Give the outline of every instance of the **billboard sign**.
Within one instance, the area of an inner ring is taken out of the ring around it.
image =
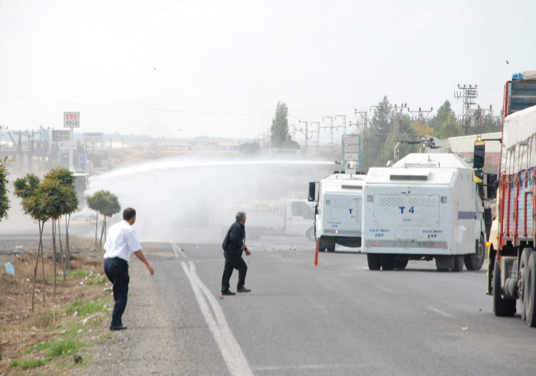
[[[297,149],[282,149],[270,148],[269,150],[269,154],[273,155],[282,156],[289,157],[287,156],[294,157],[299,157],[301,154],[301,150]]]
[[[78,112],[64,112],[64,127],[67,128],[79,128],[80,126],[80,113]]]
[[[59,141],[61,142],[57,142],[57,143],[59,150],[69,150],[73,149],[73,150],[77,148],[77,144],[76,141]]]
[[[98,133],[90,132],[92,133],[86,132],[85,133],[84,131],[83,136],[84,143],[102,143],[103,139],[103,133]]]
[[[69,166],[69,161],[70,159],[69,152],[61,152],[59,156],[60,157],[60,161],[62,161],[65,165]]]
[[[356,170],[359,171],[361,170],[360,156],[361,140],[361,136],[357,134],[347,134],[342,136],[342,160],[345,162],[352,161],[356,162],[357,166]]]
[[[70,141],[70,131],[68,130],[52,130],[52,141],[55,142],[66,141]]]

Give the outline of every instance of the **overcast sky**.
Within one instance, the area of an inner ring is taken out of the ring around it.
[[[438,107],[448,99],[459,113],[462,104],[453,98],[458,84],[478,84],[478,104],[501,111],[503,86],[513,73],[536,68],[536,1],[469,1],[465,0],[349,1],[278,1],[197,1],[164,0],[94,1],[0,0],[0,124],[13,129],[35,129],[39,126],[61,128],[63,111],[81,111],[81,131],[148,135],[158,137],[228,136],[238,138],[255,137],[269,128],[278,100],[286,102],[290,111],[289,123],[299,125],[298,121],[321,122],[324,116],[346,115],[348,121],[355,122],[354,109],[367,110],[387,95],[391,103],[407,103],[410,109]]]

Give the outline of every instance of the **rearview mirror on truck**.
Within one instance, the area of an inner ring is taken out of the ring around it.
[[[497,188],[497,174],[487,174],[486,178],[486,187],[487,199],[492,200],[496,198]]]
[[[473,171],[473,182],[478,184],[482,184],[483,182],[484,172],[481,170],[477,170]]]
[[[474,146],[473,168],[480,169],[484,168],[485,154],[485,141],[475,141]]]
[[[316,183],[314,182],[309,182],[309,187],[308,200],[309,202],[313,202],[315,201],[316,193]]]

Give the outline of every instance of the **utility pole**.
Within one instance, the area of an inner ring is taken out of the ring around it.
[[[303,131],[301,127],[300,127],[299,131],[305,135],[305,152],[307,155],[308,151],[308,142],[309,134],[308,125],[308,121],[304,121],[298,120],[299,123],[304,123],[305,125],[305,130]]]
[[[415,118],[416,118],[418,122],[424,122],[424,121],[427,117],[433,110],[433,106],[430,111],[423,110],[420,108],[417,110],[411,111],[408,107],[408,112],[412,114],[417,114]]]
[[[361,130],[358,125],[358,130],[360,129],[361,137],[361,142],[363,153],[363,162],[361,166],[365,167],[365,161],[367,161],[367,151],[366,144],[368,141],[367,133],[368,117],[368,112],[366,111],[358,111],[356,108],[355,111],[356,119],[359,123],[357,116],[358,114],[360,117],[362,126]]]
[[[433,111],[433,107],[431,107],[430,111],[422,110],[419,106],[419,109],[417,110],[411,111],[408,107],[408,112],[411,114],[416,114],[415,118],[417,122],[417,123],[421,124],[425,124],[424,123],[429,114]],[[418,135],[420,137],[425,135]]]
[[[320,122],[311,122],[311,126],[312,128],[313,124],[316,124],[317,126],[316,130],[311,130],[311,133],[315,133],[317,134],[316,141],[316,152],[318,155],[319,151],[319,144],[320,126]]]
[[[343,119],[344,133],[345,135],[346,133],[346,115],[336,115],[335,118],[335,120],[339,117]]]
[[[323,121],[325,119],[329,119],[330,121],[330,125],[321,128],[326,128],[330,130],[330,153],[334,153],[334,131],[335,129],[344,127],[345,129],[346,125],[345,124],[341,125],[335,126],[333,124],[334,117],[323,117]],[[343,115],[338,115],[335,117],[340,116],[345,116]]]
[[[394,142],[399,141],[400,137],[400,126],[402,122],[401,114],[403,110],[407,108],[407,104],[405,103],[400,105],[400,107],[398,107],[395,103],[394,108],[395,115],[394,120]]]
[[[455,98],[463,101],[461,121],[462,125],[465,129],[465,135],[467,135],[468,129],[470,125],[470,113],[474,112],[471,107],[476,105],[475,100],[478,96],[477,85],[463,85],[458,84],[458,89],[462,90],[454,93]]]

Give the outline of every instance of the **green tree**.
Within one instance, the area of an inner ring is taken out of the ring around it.
[[[458,123],[454,115],[453,114],[449,114],[445,121],[441,126],[437,132],[436,136],[441,139],[445,139],[451,137],[463,136],[464,132],[462,128]]]
[[[98,218],[99,212],[103,217],[103,221],[101,229],[101,235],[99,245],[100,248],[102,248],[102,244],[103,236],[105,232],[106,228],[106,218],[112,216],[120,211],[121,207],[117,196],[108,191],[101,190],[86,198],[87,203],[89,208],[96,211],[97,213],[95,233],[95,247],[97,247]]]
[[[104,236],[106,239],[107,221],[107,217],[111,217],[116,214],[120,212],[121,208],[118,198],[116,195],[106,191],[106,204],[103,209],[101,213],[104,217],[103,222],[103,228],[101,231],[101,237],[100,244],[102,249],[103,231],[104,229]]]
[[[86,200],[88,207],[96,212],[96,216],[95,239],[95,248],[97,248],[98,230],[99,214],[104,208],[106,204],[106,194],[104,190],[102,190],[86,197]]]
[[[434,131],[438,130],[444,124],[447,119],[449,115],[451,115],[455,116],[455,114],[451,107],[451,104],[447,99],[442,106],[440,106],[435,116],[428,121],[430,127],[434,128]]]
[[[384,145],[387,139],[392,136],[393,128],[393,120],[391,106],[386,95],[383,99],[375,108],[373,117],[370,123],[370,129],[367,131],[366,144],[366,158],[363,171],[368,171],[368,168],[376,166],[385,166],[386,162],[392,158],[387,158],[387,155],[392,155],[392,149],[389,151],[384,149]]]
[[[254,141],[255,142],[248,142],[240,145],[239,148],[239,154],[250,156],[257,155],[261,153],[261,148],[259,143]]]
[[[10,201],[8,195],[8,188],[7,190],[9,172],[7,168],[6,163],[8,158],[6,156],[3,161],[0,159],[0,223],[4,219],[8,219],[8,212],[10,208]]]
[[[32,312],[34,311],[35,283],[36,285],[37,272],[40,255],[41,257],[43,286],[42,290],[43,296],[43,304],[46,304],[45,295],[45,283],[44,264],[43,249],[42,236],[45,223],[48,219],[42,198],[34,194],[35,193],[40,184],[40,180],[35,174],[29,174],[23,177],[16,179],[14,183],[15,195],[21,199],[24,212],[38,222],[39,236],[39,240],[35,267],[34,268],[34,274],[32,294]]]
[[[288,132],[288,109],[287,105],[283,102],[279,101],[277,105],[276,110],[275,116],[272,121],[271,130],[271,146],[275,148],[298,148],[298,144],[292,140]]]
[[[70,259],[69,228],[71,214],[78,210],[79,201],[77,196],[75,184],[76,179],[73,173],[67,169],[56,168],[45,175],[45,180],[52,180],[56,181],[60,184],[63,196],[63,204],[60,209],[60,217],[56,218],[53,223],[53,247],[55,250],[55,234],[57,229],[59,234],[60,254],[62,262],[63,276],[64,282],[65,280],[67,271],[69,267]],[[63,255],[63,247],[61,237],[61,226],[60,219],[63,215],[65,218],[66,248],[66,256]]]

